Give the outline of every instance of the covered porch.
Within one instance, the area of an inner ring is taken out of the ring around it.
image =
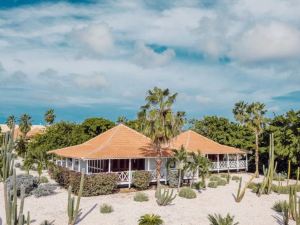
[[[230,171],[234,170],[238,171],[243,170],[248,170],[248,165],[247,154],[210,154],[206,155],[209,160],[210,158],[211,164],[212,162],[211,169],[209,170],[218,172],[222,171],[226,171],[228,170]]]

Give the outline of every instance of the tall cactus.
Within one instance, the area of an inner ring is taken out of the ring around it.
[[[272,189],[272,184],[274,175],[276,172],[277,163],[275,163],[274,144],[274,138],[273,134],[270,134],[270,143],[269,152],[269,156],[268,169],[264,168],[264,178],[262,183],[258,191],[258,196],[260,196],[262,194],[270,194]]]
[[[174,199],[176,198],[176,193],[174,196],[173,194],[174,190],[172,189],[163,188],[159,187],[156,191],[155,195],[156,199],[158,205],[163,206],[165,206],[171,204]]]
[[[300,201],[298,197],[297,198],[296,188],[293,186],[290,187],[289,198],[289,214],[292,219],[296,221],[296,225],[300,225]]]
[[[237,194],[238,195],[234,196],[236,202],[239,202],[237,203],[241,202],[245,194],[246,190],[252,181],[255,177],[255,174],[251,176],[250,180],[246,183],[244,187],[242,189],[242,176],[239,181],[239,185],[238,189]]]
[[[300,167],[297,168],[296,182],[296,187],[298,185],[300,172]]]
[[[73,187],[69,186],[68,191],[68,204],[67,208],[68,212],[68,216],[69,220],[68,221],[68,225],[73,225],[76,223],[80,210],[79,211],[80,202],[83,190],[84,182],[84,172],[83,170],[81,174],[80,187],[76,203],[76,207],[75,204],[75,197],[72,197],[72,188]]]
[[[12,154],[14,143],[13,139],[14,133],[14,125],[11,132],[7,132],[4,137],[3,145],[1,146],[0,157],[1,164],[0,177],[2,181],[6,181],[7,178],[13,174],[14,161],[13,156],[13,152]]]
[[[287,182],[287,187],[289,184],[290,177],[291,169],[291,162],[292,161],[288,160],[288,169]]]
[[[28,211],[27,217],[25,220],[25,215],[23,214],[24,204],[25,193],[25,189],[22,185],[21,190],[21,194],[20,207],[18,211],[17,193],[16,176],[16,172],[17,171],[13,170],[13,190],[14,191],[8,190],[6,182],[4,182],[4,199],[5,203],[6,221],[6,225],[22,225],[26,224],[29,225],[30,223],[30,215]]]

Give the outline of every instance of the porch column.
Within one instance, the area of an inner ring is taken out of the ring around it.
[[[108,171],[110,174],[111,170],[111,159],[109,159],[108,164]]]
[[[131,188],[131,159],[129,159],[129,169],[128,178],[129,182],[128,187]]]
[[[89,174],[88,166],[89,160],[86,160],[86,167],[85,171],[86,169],[86,174]]]
[[[75,160],[76,159],[72,158],[72,168],[71,166],[72,170],[74,170],[75,164]]]
[[[217,170],[219,174],[220,167],[219,158],[219,154],[217,154]]]
[[[82,160],[80,159],[78,159],[78,169],[77,167],[78,172],[81,172],[83,168],[82,167]]]
[[[229,154],[227,154],[227,165],[228,171],[230,166],[229,163]]]
[[[236,154],[236,158],[237,166],[237,171],[239,171],[239,159],[238,154]]]
[[[64,158],[60,157],[60,165],[62,168],[63,164],[63,159]]]
[[[147,171],[150,171],[150,158],[147,158]]]
[[[246,154],[246,163],[245,161],[246,165],[246,171],[248,171],[248,163],[247,152]]]
[[[68,158],[65,158],[65,167],[68,168]]]

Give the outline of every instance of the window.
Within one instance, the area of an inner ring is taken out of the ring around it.
[[[95,173],[108,172],[108,160],[89,160],[88,163],[88,172],[91,173]]]

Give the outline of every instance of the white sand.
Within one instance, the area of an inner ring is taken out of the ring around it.
[[[268,225],[281,224],[282,216],[271,209],[275,201],[289,198],[287,195],[282,195],[274,194],[258,197],[248,189],[244,198],[241,203],[236,203],[233,197],[238,187],[238,183],[232,180],[229,185],[212,189],[208,188],[206,191],[197,194],[197,198],[189,200],[177,197],[172,205],[163,207],[156,204],[153,190],[144,191],[150,196],[150,201],[141,203],[133,201],[134,193],[122,193],[103,196],[91,197],[82,198],[81,203],[82,213],[79,225],[135,225],[142,214],[151,213],[159,214],[165,222],[166,225],[205,225],[209,224],[207,217],[208,214],[217,213],[224,215],[229,213],[235,216],[235,220],[240,222],[240,225]],[[25,211],[30,210],[32,220],[34,220],[33,224],[40,224],[43,220],[47,219],[57,225],[67,225],[67,214],[66,210],[67,202],[67,191],[58,187],[57,194],[50,196],[38,198],[32,196],[25,198]],[[104,203],[112,204],[114,212],[110,214],[101,214],[99,210],[99,206]],[[0,215],[4,221],[3,196],[3,186],[1,183],[0,190],[0,206]],[[248,180],[249,175],[243,173],[243,180]],[[290,225],[295,224],[292,221]]]

